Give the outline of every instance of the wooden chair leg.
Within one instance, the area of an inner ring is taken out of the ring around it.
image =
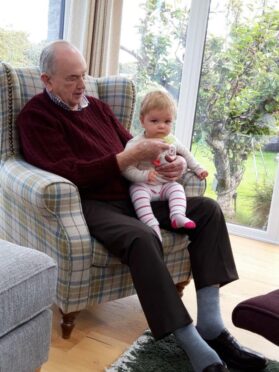
[[[63,312],[61,309],[59,309],[62,316],[61,322],[62,336],[63,339],[69,339],[75,325],[75,320],[80,311],[73,312],[65,314]]]
[[[181,298],[183,295],[183,291],[185,287],[185,286],[189,284],[190,280],[187,280],[180,283],[177,283],[176,286],[178,292]]]

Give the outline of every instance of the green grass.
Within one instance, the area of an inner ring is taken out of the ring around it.
[[[277,168],[276,153],[268,152],[263,152],[257,151],[249,156],[245,163],[245,172],[242,180],[237,190],[236,207],[236,214],[233,223],[234,223],[246,226],[253,226],[252,219],[253,221],[253,207],[258,199],[256,198],[257,192],[257,188],[264,187],[265,183],[274,183]],[[214,175],[216,172],[213,160],[213,156],[209,149],[206,145],[194,144],[192,148],[192,151],[197,160],[208,170],[209,174],[207,181],[207,189],[205,195],[216,200],[217,196],[213,188],[214,180]]]

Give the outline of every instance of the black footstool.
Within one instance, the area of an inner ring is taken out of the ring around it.
[[[240,328],[242,328],[258,334],[264,337],[275,344],[279,346],[279,289],[266,294],[251,298],[240,303],[234,308],[232,315],[232,320],[234,325]]]

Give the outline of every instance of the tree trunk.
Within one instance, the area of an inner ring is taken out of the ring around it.
[[[236,191],[231,189],[229,190],[224,190],[220,192],[218,192],[217,197],[217,201],[221,207],[224,214],[226,218],[231,219],[234,217],[235,213],[235,203]]]
[[[236,190],[239,183],[239,177],[240,173],[238,167],[235,167],[236,171],[235,174],[231,174],[231,169],[230,160],[228,154],[228,150],[226,146],[225,136],[217,130],[210,134],[212,135],[207,137],[207,142],[211,147],[214,157],[214,162],[216,169],[216,175],[215,175],[217,183],[216,189],[217,197],[217,201],[221,207],[226,217],[230,219],[234,217],[235,213],[235,204]],[[214,137],[212,136],[214,133]]]

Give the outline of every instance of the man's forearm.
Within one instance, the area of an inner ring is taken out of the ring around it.
[[[141,161],[150,161],[154,160],[164,151],[169,149],[169,145],[168,145],[163,142],[159,140],[145,140],[141,141],[134,146],[123,151],[116,155],[117,162],[119,167],[121,171],[124,171],[128,166],[133,165]]]

